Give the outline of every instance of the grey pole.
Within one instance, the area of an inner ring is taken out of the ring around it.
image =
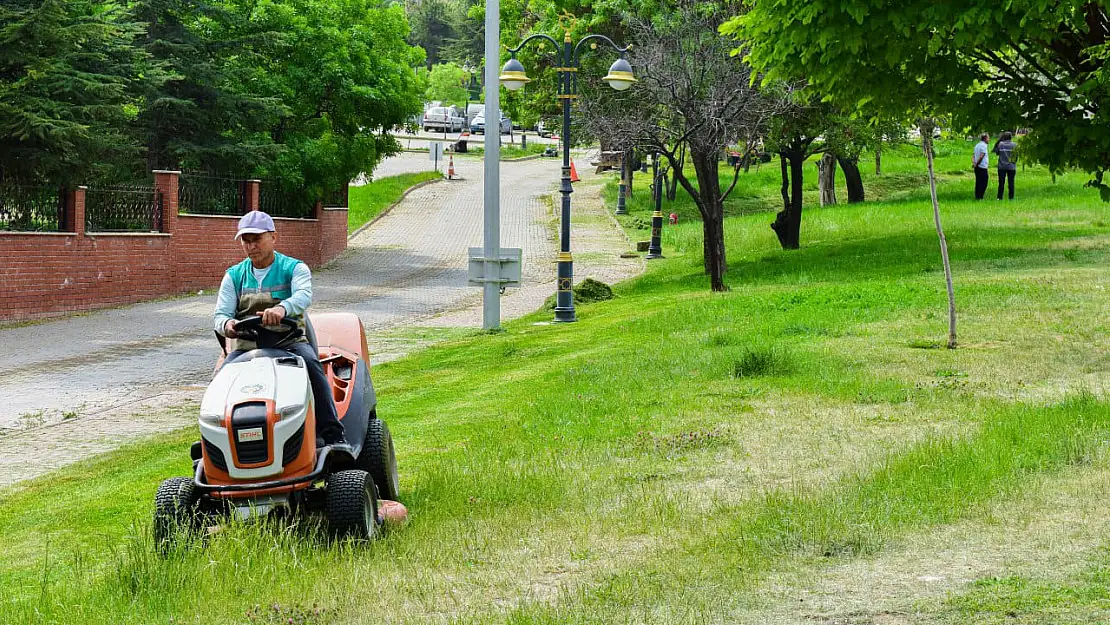
[[[485,31],[485,72],[486,92],[485,109],[486,129],[484,140],[484,246],[483,254],[485,261],[483,292],[483,330],[500,329],[500,263],[494,260],[500,256],[499,200],[500,131],[489,133],[489,119],[499,125],[499,70],[501,66],[499,52],[500,37],[499,24],[499,0],[486,0]]]

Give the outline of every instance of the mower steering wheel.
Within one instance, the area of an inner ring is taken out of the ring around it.
[[[277,347],[286,342],[299,337],[302,332],[294,321],[286,318],[281,319],[278,325],[281,329],[273,329],[262,324],[262,316],[254,316],[237,322],[234,328],[238,338],[243,339],[257,343],[259,348],[268,348]]]

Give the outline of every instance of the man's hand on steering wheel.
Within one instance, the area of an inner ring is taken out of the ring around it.
[[[263,325],[270,326],[274,326],[279,325],[281,321],[286,315],[286,309],[281,305],[279,304],[266,309],[257,314],[262,317]]]

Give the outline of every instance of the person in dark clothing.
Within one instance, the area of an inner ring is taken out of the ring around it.
[[[1016,145],[1012,140],[1012,132],[1002,132],[1000,139],[991,151],[998,156],[997,168],[998,178],[997,200],[1001,200],[1003,196],[1004,185],[1008,183],[1008,199],[1014,199],[1014,187],[1016,171]]]
[[[980,142],[976,144],[973,154],[973,170],[975,174],[975,197],[978,201],[983,199],[987,188],[989,184],[989,159],[988,150],[989,134],[985,133],[980,135]]]

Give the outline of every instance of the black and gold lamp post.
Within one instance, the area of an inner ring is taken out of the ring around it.
[[[651,227],[651,235],[647,259],[663,258],[661,244],[661,233],[663,225],[662,203],[663,191],[663,172],[659,166],[659,155],[657,151],[653,157],[653,183],[652,187],[655,210],[652,216]]]
[[[621,55],[603,79],[614,89],[620,91],[628,89],[636,81],[625,55],[631,46],[621,47],[604,35],[587,35],[573,45],[570,33],[574,23],[574,17],[567,15],[559,21],[565,33],[562,46],[553,38],[545,34],[533,34],[523,40],[517,47],[508,49],[512,57],[504,66],[499,77],[500,82],[507,88],[516,91],[532,80],[527,77],[523,65],[514,57],[526,44],[537,39],[551,43],[560,54],[558,99],[562,100],[563,118],[562,140],[563,144],[563,159],[560,191],[562,195],[561,214],[560,249],[558,257],[557,283],[556,322],[572,322],[576,320],[573,296],[573,261],[570,249],[570,214],[572,189],[570,175],[570,121],[571,101],[577,97],[577,76],[581,46],[589,41],[591,49],[595,49],[598,41],[606,43]]]

